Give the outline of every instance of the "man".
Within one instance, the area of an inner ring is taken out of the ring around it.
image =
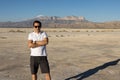
[[[48,60],[47,59],[46,46],[48,43],[48,37],[46,33],[42,31],[41,32],[41,27],[42,25],[40,21],[34,21],[33,24],[33,32],[31,33],[29,33],[28,40],[28,47],[29,47],[31,51],[30,60],[30,65],[32,76],[32,80],[37,80],[37,74],[39,66],[40,66],[42,74],[43,73],[45,73],[45,79],[47,80],[51,80],[50,72]]]

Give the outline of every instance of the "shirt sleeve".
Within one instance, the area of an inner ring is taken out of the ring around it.
[[[28,36],[28,40],[32,40],[32,35],[30,33]]]
[[[48,38],[48,36],[46,32],[44,32],[43,35],[43,39],[46,38]]]

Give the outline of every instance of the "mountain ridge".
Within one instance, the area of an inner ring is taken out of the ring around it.
[[[74,28],[89,29],[99,29],[97,28],[102,29],[120,29],[120,21],[104,22],[101,23],[99,22],[100,23],[89,21],[84,17],[82,16],[67,16],[63,17],[55,16],[38,16],[30,19],[17,22],[10,22],[12,21],[6,22],[0,22],[0,27],[4,28],[6,27],[10,28],[12,27],[21,28],[32,27],[32,24],[34,20],[40,20],[42,22],[42,26],[44,27],[51,28]]]

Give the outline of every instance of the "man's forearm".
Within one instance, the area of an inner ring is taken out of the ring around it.
[[[44,46],[48,44],[48,38],[45,38],[45,39],[41,41],[37,41],[29,40],[28,43],[28,47],[31,48],[35,48],[40,46]]]
[[[46,45],[48,43],[45,41],[35,41],[35,42],[30,44],[31,49],[32,48],[36,48],[37,47]]]
[[[43,46],[48,44],[48,42],[43,40],[44,41],[36,41],[37,46]]]

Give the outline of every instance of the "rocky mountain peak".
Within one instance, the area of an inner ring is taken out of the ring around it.
[[[79,16],[67,16],[63,17],[55,16],[37,16],[37,19],[44,20],[74,20],[85,21],[86,20],[85,17],[81,16],[77,17]]]

